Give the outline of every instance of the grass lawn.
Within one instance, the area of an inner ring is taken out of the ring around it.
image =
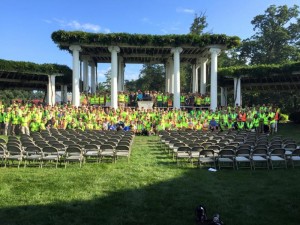
[[[194,225],[194,209],[199,203],[206,206],[209,218],[214,213],[218,212],[227,225],[299,225],[300,199],[300,168],[294,169],[261,170],[251,171],[247,169],[237,171],[226,169],[213,173],[203,169],[194,168],[188,165],[177,166],[175,162],[156,145],[157,137],[135,137],[131,159],[129,163],[121,158],[116,164],[106,163],[97,164],[93,163],[86,164],[80,169],[78,164],[71,165],[66,168],[57,168],[0,168],[0,225],[34,225],[58,224],[67,225],[92,225],[96,224],[107,225],[171,225]],[[280,135],[292,137],[300,143],[300,125],[286,124],[279,124]]]

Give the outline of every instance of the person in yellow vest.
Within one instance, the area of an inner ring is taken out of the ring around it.
[[[163,107],[168,107],[168,103],[169,93],[165,93],[165,95],[163,95]]]
[[[99,104],[101,107],[105,106],[105,93],[100,93],[99,96]]]
[[[210,96],[207,94],[204,99],[206,107],[207,106],[209,106],[211,102]]]
[[[19,113],[18,113],[16,108],[12,111],[11,118],[11,135],[14,135],[12,136],[16,135],[16,131],[18,134],[20,122],[20,118]]]
[[[173,95],[171,95],[173,94],[169,95],[167,102],[167,107],[169,108],[173,107]]]
[[[94,104],[94,106],[99,106],[100,104],[100,94],[98,93],[99,94],[95,93]]]
[[[23,112],[23,116],[20,118],[21,128],[21,133],[24,134],[30,135],[29,125],[30,121],[30,117],[28,113],[29,112],[25,112],[24,114]]]
[[[159,108],[163,107],[163,94],[160,92],[159,91],[156,97],[156,101],[158,109]]]
[[[201,105],[202,99],[200,95],[198,93],[195,97],[195,103],[196,107],[200,107]]]
[[[125,94],[123,92],[119,92],[118,96],[118,100],[119,106],[120,108],[124,108],[125,106]]]
[[[185,106],[185,102],[186,96],[185,98],[185,93],[182,93],[180,96],[180,104],[181,106]]]

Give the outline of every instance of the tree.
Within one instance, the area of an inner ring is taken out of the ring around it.
[[[163,65],[157,64],[144,64],[143,67],[140,72],[139,78],[136,82],[136,87],[139,89],[146,90],[150,90],[163,91],[165,86],[165,70]]]
[[[201,12],[198,16],[198,14],[195,14],[194,20],[190,27],[190,34],[202,35],[200,34],[202,34],[204,29],[208,26],[208,24],[206,20],[207,19],[205,13]]]
[[[250,38],[243,41],[240,50],[242,59],[245,60],[251,64],[278,64],[290,61],[295,61],[300,60],[300,51],[299,47],[300,41],[300,22],[298,6],[296,5],[290,8],[286,5],[276,7],[275,5],[271,5],[265,12],[265,14],[255,16],[251,23],[254,27],[253,30],[257,32]]]
[[[106,77],[106,81],[102,82],[100,82],[99,81],[97,90],[101,92],[106,91],[110,91],[111,89],[111,69],[110,69],[103,75]]]

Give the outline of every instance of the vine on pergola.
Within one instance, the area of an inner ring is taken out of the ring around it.
[[[218,75],[221,76],[238,77],[243,76],[256,77],[260,77],[271,76],[275,74],[291,74],[294,72],[299,72],[300,70],[300,62],[293,62],[295,63],[277,64],[270,64],[266,65],[266,64],[261,65],[245,66],[227,67],[218,69]]]
[[[79,44],[102,45],[106,46],[123,44],[133,46],[143,46],[145,45],[162,47],[167,46],[175,47],[184,46],[203,47],[211,45],[224,45],[228,49],[238,46],[240,42],[240,38],[236,36],[227,36],[223,34],[206,34],[202,35],[188,34],[175,35],[177,34],[163,35],[137,34],[119,33],[111,33],[107,34],[99,33],[90,33],[79,31],[68,31],[60,30],[52,33],[52,39],[55,43],[59,45],[60,49],[69,50],[67,45],[72,44]]]

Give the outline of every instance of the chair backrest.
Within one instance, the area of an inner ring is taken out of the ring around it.
[[[58,154],[58,149],[52,146],[45,146],[47,147],[43,147],[43,150],[42,148],[43,153],[52,154]]]
[[[292,152],[292,156],[300,156],[300,149],[296,149]]]
[[[114,150],[114,146],[108,144],[104,144],[100,146],[100,149],[103,150]]]
[[[235,156],[235,152],[232,150],[226,149],[221,150],[218,154],[220,157],[231,157]]]
[[[287,143],[289,144],[285,144],[284,147],[285,149],[289,148],[287,149],[296,149],[297,148],[297,144],[293,143]]]
[[[215,152],[212,150],[204,149],[206,150],[201,150],[199,154],[201,156],[210,157],[214,157],[215,156]]]
[[[67,155],[81,155],[82,153],[82,149],[77,147],[68,147],[66,150]]]
[[[236,156],[249,156],[251,152],[250,149],[238,149],[236,152]]]
[[[119,145],[118,146],[117,145],[115,149],[117,150],[115,151],[129,151],[129,147],[124,145]]]
[[[99,149],[98,145],[94,144],[88,144],[84,146],[84,149],[87,150],[98,150]]]
[[[9,154],[22,154],[22,149],[20,147],[12,145],[8,145],[7,148],[7,152],[8,150]]]
[[[37,154],[41,153],[41,148],[40,148],[37,146],[31,146],[26,148],[26,153],[30,153],[30,154],[34,153]]]
[[[224,150],[232,150],[236,151],[237,147],[233,145],[227,145],[222,148]]]
[[[186,146],[182,146],[178,148],[177,152],[190,152],[191,150],[191,148]]]
[[[52,146],[60,150],[67,148],[66,147],[64,144],[60,143],[56,143],[52,144]]]
[[[267,156],[268,152],[268,150],[263,148],[257,148],[252,151],[252,155],[260,155]]]
[[[184,147],[186,145],[184,143],[180,142],[176,142],[175,144],[174,142],[174,147]]]
[[[194,152],[198,151],[199,152],[204,150],[204,147],[200,146],[194,146],[196,147],[191,147],[191,151]],[[189,147],[190,147],[190,146],[189,145]]]
[[[274,149],[270,152],[270,156],[275,155],[281,156],[285,157],[285,149],[281,148],[277,148],[279,149]]]

